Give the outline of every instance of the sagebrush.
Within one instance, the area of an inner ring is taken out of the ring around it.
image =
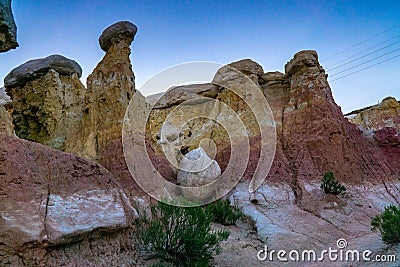
[[[169,263],[179,266],[209,266],[214,256],[221,252],[220,242],[227,239],[229,235],[229,231],[217,231],[213,232],[210,225],[213,218],[213,214],[205,208],[199,207],[182,207],[170,205],[160,202],[151,208],[151,218],[141,218],[139,227],[140,231],[140,238],[145,249],[154,253],[155,257],[159,258],[162,262]]]
[[[328,172],[326,173],[325,174],[323,180],[322,180],[320,188],[323,189],[326,194],[343,195],[345,194],[347,190],[345,186],[335,179],[333,172]]]
[[[372,228],[370,229],[373,231],[379,232],[384,243],[391,245],[395,245],[400,243],[400,206],[391,205],[386,207],[383,213],[379,215],[375,216],[371,223]]]

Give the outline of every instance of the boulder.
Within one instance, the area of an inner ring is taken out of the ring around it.
[[[137,26],[132,23],[128,21],[120,21],[110,26],[104,30],[99,38],[99,42],[100,46],[103,51],[107,52],[112,44],[119,42],[124,38],[127,38],[128,42],[132,42],[137,31]]]
[[[69,59],[61,55],[52,55],[45,58],[36,59],[28,61],[18,67],[14,69],[5,77],[4,82],[6,88],[13,88],[19,86],[24,86],[28,81],[39,78],[44,75],[50,70],[54,70],[60,74],[68,76],[76,73],[80,78],[82,74],[82,69],[76,61]]]
[[[103,167],[98,164],[84,160],[74,155],[54,150],[39,144],[19,139],[17,137],[0,134],[0,208],[1,212],[0,221],[0,266],[60,266],[70,261],[79,266],[119,266],[132,264],[137,256],[136,251],[130,240],[130,221],[134,219],[136,212],[132,207],[114,177]]]
[[[1,0],[0,3],[0,52],[5,52],[18,47],[19,46],[16,39],[17,37],[17,29],[12,12],[11,5],[11,0]]]
[[[203,148],[199,147],[200,148],[195,149],[184,155],[179,165],[179,169],[177,177],[177,183],[182,186],[192,187],[201,186],[205,185],[214,181],[221,175],[221,170],[218,164],[215,160],[210,159],[206,153]]]

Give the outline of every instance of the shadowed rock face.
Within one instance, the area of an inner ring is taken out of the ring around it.
[[[79,142],[79,138],[83,109],[85,88],[81,83],[79,78],[82,73],[81,67],[74,61],[59,55],[54,55],[41,59],[31,60],[12,70],[5,79],[5,86],[8,94],[11,96],[13,109],[12,114],[16,135],[21,138],[41,143],[60,150],[67,150],[69,144],[68,139],[72,139],[75,147]]]
[[[5,52],[18,47],[19,46],[16,40],[16,33],[17,29],[15,24],[14,19],[11,8],[11,0],[0,0],[0,52]]]

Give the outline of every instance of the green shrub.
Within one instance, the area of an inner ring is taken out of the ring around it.
[[[393,205],[389,205],[391,206],[386,207],[383,213],[379,215],[375,216],[371,223],[372,228],[370,229],[373,231],[379,232],[382,238],[383,242],[389,245],[400,244],[400,208]]]
[[[329,172],[325,173],[324,177],[321,183],[321,189],[323,189],[326,194],[330,194],[329,193],[336,195],[344,195],[346,191],[346,190],[345,186],[339,183],[335,178],[333,173],[332,172]]]
[[[221,231],[211,232],[211,228],[210,224],[213,216],[207,209],[200,207],[192,207],[186,208],[174,206],[160,202],[151,208],[152,219],[142,218],[139,229],[142,243],[147,250],[154,252],[154,256],[161,259],[164,263],[172,263],[178,266],[208,266],[215,255],[221,252],[220,242],[227,239],[229,235],[229,231]]]
[[[237,220],[241,218],[243,215],[242,211],[239,208],[235,207],[231,207],[230,202],[227,198],[226,200],[218,200],[206,206],[206,208],[213,216],[212,221],[215,222],[225,225],[231,225],[235,224]]]

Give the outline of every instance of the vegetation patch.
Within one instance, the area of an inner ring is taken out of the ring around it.
[[[372,231],[379,232],[384,243],[388,245],[395,245],[400,243],[400,211],[399,206],[391,205],[386,207],[383,213],[379,215],[375,216],[371,223]]]
[[[209,209],[201,207],[181,207],[167,204],[162,202],[157,202],[159,203],[151,208],[151,218],[147,218],[143,215],[138,221],[138,229],[142,245],[147,250],[154,253],[154,257],[159,258],[160,262],[155,266],[170,266],[169,264],[180,266],[209,266],[214,256],[221,252],[220,242],[228,238],[229,232],[224,230],[218,231],[211,231],[211,222],[214,216]]]
[[[323,180],[322,180],[320,188],[323,189],[326,194],[343,195],[346,193],[346,187],[337,181],[334,176],[333,172],[328,172],[326,173],[325,174]]]

